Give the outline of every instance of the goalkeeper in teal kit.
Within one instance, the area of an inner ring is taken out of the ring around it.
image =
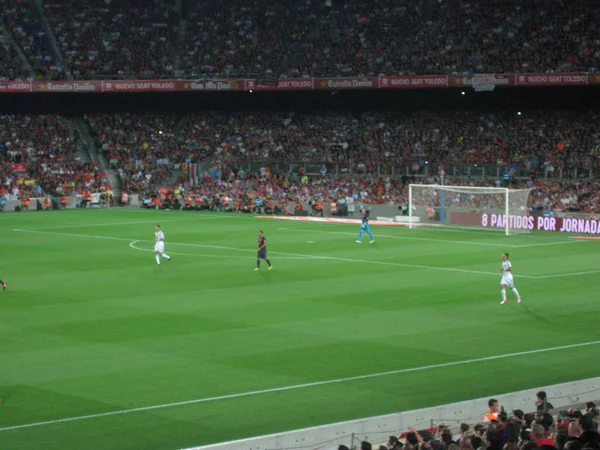
[[[370,242],[371,244],[375,242],[374,237],[370,230],[369,219],[369,212],[365,209],[361,209],[361,227],[359,233],[358,238],[356,242],[361,244],[362,240],[363,232],[367,233],[371,239]]]

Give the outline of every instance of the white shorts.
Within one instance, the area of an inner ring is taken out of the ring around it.
[[[502,277],[500,285],[505,285],[512,289],[514,287],[514,283],[512,274],[506,274]]]
[[[165,245],[164,246],[164,241],[160,241],[155,243],[154,250],[156,252],[163,253]]]

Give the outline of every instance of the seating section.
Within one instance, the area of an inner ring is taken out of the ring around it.
[[[273,163],[326,163],[330,171],[337,170],[341,173],[390,173],[393,167],[402,175],[409,166],[409,173],[423,173],[425,166],[433,167],[432,173],[437,173],[437,165],[454,166],[497,165],[518,167],[528,172],[556,176],[559,171],[577,168],[582,176],[589,176],[590,170],[595,171],[600,160],[600,141],[596,130],[599,116],[596,112],[532,111],[522,114],[507,112],[486,113],[468,112],[367,113],[355,115],[341,113],[311,114],[257,112],[250,114],[239,114],[211,111],[187,116],[138,114],[94,115],[89,119],[108,158],[122,164],[131,164],[136,161],[157,164],[167,160],[172,163],[185,162],[235,164],[268,162]]]
[[[177,40],[179,18],[174,14],[174,3],[163,0],[91,0],[83,2],[75,0],[47,0],[44,5],[44,12],[48,17],[64,59],[65,70],[77,79],[101,79],[106,78],[129,79],[141,78],[145,79],[170,78],[173,74],[174,50]]]
[[[524,2],[516,0],[488,0],[484,2],[387,0],[330,2],[313,0],[301,2],[282,0],[213,2],[206,0],[179,3],[172,0],[47,0],[40,11],[31,0],[8,0],[0,4],[2,20],[30,62],[37,78],[122,79],[232,77],[380,75],[598,71],[600,62],[600,41],[597,37],[600,9],[595,0],[569,2],[554,0]],[[17,78],[21,69],[13,57],[11,71],[4,74]],[[55,36],[60,55],[52,51],[50,32]],[[41,13],[48,19],[47,26],[41,19]]]
[[[600,448],[600,435],[598,431],[600,418],[598,409],[594,402],[587,402],[586,407],[581,410],[575,407],[567,408],[554,416],[540,409],[533,413],[526,414],[521,410],[514,411],[510,417],[504,412],[499,414],[497,420],[473,425],[463,423],[458,426],[453,424],[420,430],[410,428],[399,436],[390,436],[388,441],[379,446],[379,450],[415,450],[425,444],[434,448],[475,450],[479,448],[530,449],[540,448],[560,450],[568,450],[573,448],[594,450]],[[360,443],[360,450],[371,450],[375,448],[371,442],[364,441]],[[349,450],[346,446],[340,445],[337,450]]]
[[[55,116],[28,116],[0,115],[0,183],[3,188],[3,194],[15,199],[24,195],[35,196],[44,193],[54,195],[70,194],[88,190],[96,192],[107,188],[107,182],[103,173],[96,164],[83,162],[80,160],[74,138],[70,129],[62,118]]]
[[[538,210],[571,211],[598,211],[598,197],[590,194],[598,183],[586,181],[563,182],[557,179],[561,172],[572,180],[575,167],[583,180],[596,175],[600,166],[599,142],[596,130],[597,114],[541,111],[520,115],[512,113],[440,113],[296,114],[264,112],[240,114],[213,111],[181,116],[170,114],[125,114],[93,115],[88,118],[111,167],[119,171],[127,192],[148,194],[160,187],[174,187],[178,185],[169,182],[172,167],[179,171],[184,163],[201,164],[201,189],[193,189],[197,195],[211,197],[215,192],[235,198],[261,195],[280,196],[291,202],[319,199],[328,201],[350,194],[360,194],[365,202],[399,205],[407,200],[406,183],[394,181],[390,174],[411,175],[425,183],[438,181],[438,166],[457,169],[457,174],[449,173],[444,182],[475,186],[499,186],[506,170],[512,187],[535,187],[530,206]],[[299,174],[312,166],[318,175],[323,170],[327,176],[316,175],[309,184],[301,184]],[[482,165],[488,169],[487,177],[480,179],[465,177],[468,170],[479,171]]]
[[[33,73],[29,74],[14,50],[5,52],[11,58],[6,61],[0,57],[0,67],[4,66],[4,73],[0,75],[8,79],[22,79],[27,77],[45,79],[57,79],[64,78],[64,74],[52,50],[50,41],[41,21],[39,12],[33,0],[10,0],[0,3],[0,20],[9,32],[14,43],[20,47],[33,69]],[[4,47],[10,47],[10,40],[5,39]]]
[[[328,202],[350,196],[363,203],[399,205],[407,202],[407,182],[435,183],[439,181],[438,165],[457,170],[446,175],[445,183],[468,186],[500,186],[507,175],[513,188],[532,187],[530,205],[534,210],[559,212],[564,211],[596,213],[600,210],[598,172],[600,157],[596,115],[548,111],[530,112],[521,116],[505,113],[439,113],[421,114],[374,113],[358,115],[342,114],[298,114],[263,112],[241,115],[214,112],[180,116],[169,114],[98,114],[87,117],[96,136],[98,147],[120,178],[123,192],[151,195],[160,188],[169,190],[184,189],[188,194],[206,199],[227,197],[238,206],[253,206],[257,197],[291,203],[318,200]],[[0,182],[8,198],[46,194],[58,195],[109,190],[106,177],[99,165],[80,161],[73,133],[62,118],[54,116],[25,116],[1,115],[0,120]],[[486,165],[489,172],[485,178],[465,176],[465,169]],[[187,164],[199,164],[199,169],[193,181],[188,177]]]

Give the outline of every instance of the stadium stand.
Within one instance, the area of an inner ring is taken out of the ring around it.
[[[173,75],[174,51],[177,35],[178,19],[174,12],[174,3],[163,0],[138,0],[116,1],[94,0],[83,2],[72,0],[51,0],[44,3],[44,11],[49,19],[64,58],[65,70],[76,79],[132,79],[139,78],[146,79],[169,78]]]
[[[426,166],[434,168],[429,174],[436,174],[438,165],[462,168],[456,175],[464,175],[463,167],[488,166],[488,176],[497,176],[497,169],[517,171],[524,176],[555,178],[564,171],[574,175],[574,168],[583,179],[598,175],[600,141],[596,130],[597,112],[583,113],[548,111],[528,112],[525,116],[507,112],[485,113],[468,112],[430,113],[367,113],[356,115],[337,113],[293,114],[258,112],[251,114],[230,114],[212,111],[185,116],[146,114],[96,115],[88,117],[102,148],[114,169],[137,164],[151,165],[193,163],[216,164],[238,169],[247,165],[283,165],[313,164],[317,167],[326,166],[329,174],[391,175],[395,168],[395,174],[424,175]]]
[[[0,40],[0,80],[17,80],[26,79],[29,74],[27,69],[24,65],[22,60],[19,57],[15,49],[7,43],[2,43]]]
[[[165,0],[90,1],[48,0],[38,10],[30,0],[2,3],[2,18],[33,66],[37,77],[46,79],[72,76],[76,79],[143,79],[172,78],[176,73],[182,78],[226,77],[279,77],[544,72],[597,71],[600,51],[597,29],[600,12],[594,0],[571,2],[556,0],[526,2],[491,0],[485,2],[441,1],[425,0],[420,2],[381,0],[367,3],[351,0],[343,3],[274,1],[254,2],[243,0],[217,4],[205,0],[177,9],[177,2]],[[48,32],[55,35],[61,55],[53,54]],[[40,13],[48,17],[50,30],[45,30],[40,21]]]
[[[170,114],[95,114],[87,117],[109,166],[120,176],[122,190],[130,194],[153,195],[158,189],[179,190],[193,197],[214,198],[215,194],[232,199],[237,209],[252,209],[257,197],[290,204],[315,200],[325,202],[353,196],[362,202],[384,205],[400,205],[407,202],[407,182],[438,183],[437,166],[462,168],[446,177],[445,183],[474,186],[500,186],[506,168],[511,188],[533,187],[529,206],[537,211],[597,213],[600,206],[594,193],[599,181],[590,180],[599,166],[598,135],[595,129],[596,115],[547,111],[529,112],[525,117],[507,113],[424,113],[307,114],[258,112],[248,115],[214,112],[179,116]],[[99,165],[80,161],[72,135],[64,121],[54,116],[0,116],[0,157],[3,163],[3,185],[13,187],[24,176],[14,170],[26,171],[27,178],[38,182],[26,189],[55,194],[85,190],[101,191],[108,189],[105,175]],[[466,175],[461,169],[479,164],[496,168],[483,178]],[[190,179],[184,167],[202,162],[197,183]],[[303,169],[308,164],[325,170],[305,180]],[[403,179],[392,176],[395,166]],[[574,179],[574,167],[579,170],[579,178]]]
[[[211,111],[201,114],[179,117],[175,115],[116,115],[92,116],[90,120],[108,157],[120,160],[163,160],[168,158],[171,162],[201,162],[208,160],[223,163],[238,162],[302,162],[329,163],[355,172],[375,173],[377,167],[417,164],[413,171],[417,173],[426,164],[480,164],[521,165],[529,171],[553,173],[560,168],[577,167],[586,177],[600,160],[600,138],[595,130],[599,115],[594,112],[532,111],[524,115],[508,112],[483,113],[471,112],[366,113],[355,115],[338,113],[292,114],[258,112],[251,114],[232,114]]]
[[[63,71],[52,51],[51,44],[41,22],[39,13],[33,1],[29,0],[9,1],[0,3],[0,20],[11,33],[15,43],[19,46],[26,56],[34,71],[28,78],[53,79],[63,78]],[[24,67],[13,51],[9,64],[17,79],[22,79]]]
[[[81,161],[70,129],[62,118],[55,116],[30,116],[0,115],[0,161],[2,165],[2,176],[1,183],[9,198],[20,198],[24,195],[32,196],[42,194],[60,195],[64,193],[79,192],[86,190],[98,191],[107,187],[107,180],[97,164]]]
[[[425,430],[410,429],[399,436],[390,436],[388,441],[379,447],[391,450],[406,450],[419,448],[456,450],[499,449],[511,450],[543,448],[561,450],[581,449],[596,450],[600,448],[600,436],[599,432],[600,416],[594,402],[589,402],[581,409],[574,407],[559,411],[554,411],[555,415],[540,410],[529,413],[517,410],[509,418],[506,413],[501,413],[498,418],[490,423],[472,424],[464,423],[454,429],[445,425]],[[362,450],[372,449],[371,442],[364,441],[360,445]],[[345,446],[340,446],[337,450],[345,450]]]

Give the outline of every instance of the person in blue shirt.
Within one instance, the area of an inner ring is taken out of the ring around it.
[[[371,244],[375,242],[374,236],[373,235],[370,230],[369,219],[369,210],[368,212],[365,208],[361,209],[361,226],[358,237],[357,243],[361,243],[362,241],[363,232],[366,232],[369,236],[371,238],[370,242]]]

